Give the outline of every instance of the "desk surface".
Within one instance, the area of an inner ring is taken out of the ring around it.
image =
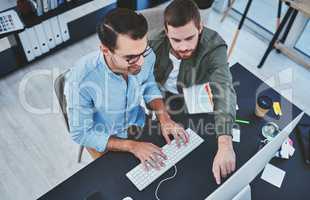
[[[66,200],[71,199],[78,200],[82,200],[93,192],[99,191],[102,195],[104,199],[121,199],[127,196],[137,199],[154,199],[154,192],[158,183],[162,178],[158,179],[140,193],[125,175],[128,171],[138,164],[138,160],[128,153],[108,153],[107,155],[93,162],[69,178],[41,197],[40,200],[50,199],[61,200]],[[204,143],[177,164],[178,170],[178,174],[174,179],[163,184],[160,189],[159,193],[160,199],[203,199],[213,192],[218,186],[215,183],[212,172],[212,162],[217,149],[216,140],[214,135],[205,134],[205,127],[201,120],[208,122],[213,122],[213,116],[209,114],[201,114],[199,115],[175,116],[174,119],[182,124],[186,127],[190,127],[205,139]],[[282,128],[301,112],[298,108],[289,102],[240,65],[236,64],[231,70],[233,77],[237,94],[239,109],[237,116],[242,119],[246,119],[251,121],[250,125],[241,126],[241,143],[234,143],[237,159],[237,168],[239,168],[257,152],[258,144],[261,139],[260,132],[261,128],[265,121],[257,118],[253,115],[253,109],[255,105],[255,98],[256,91],[260,91],[281,102],[284,115],[278,121],[275,117],[272,112],[268,113],[267,121],[275,121]],[[308,186],[310,178],[310,168],[304,164],[294,133],[291,137],[295,143],[296,150],[294,156],[288,160],[281,160],[275,158],[270,162],[287,172],[283,183],[280,189],[267,183],[260,179],[260,173],[251,184],[252,194],[252,199],[309,199],[309,193]],[[158,135],[156,126],[155,125],[151,132],[145,132],[141,140],[151,141],[160,146],[164,145],[164,139]],[[161,177],[169,177],[173,172],[172,168]],[[303,120],[310,121],[307,115]],[[145,130],[150,125],[148,120]],[[154,126],[156,122],[151,122]]]

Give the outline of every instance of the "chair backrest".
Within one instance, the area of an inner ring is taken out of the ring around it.
[[[64,93],[65,78],[66,74],[71,70],[66,70],[65,72],[61,74],[55,79],[54,84],[54,88],[59,104],[62,111],[63,117],[64,117],[67,129],[69,132],[69,127],[67,113],[66,109],[67,105],[66,99]]]
[[[164,28],[164,11],[166,8],[171,2],[172,1],[168,1],[158,6],[151,8],[140,10],[136,12],[143,14],[142,15],[146,18],[148,25],[148,33],[150,38],[155,35],[159,33],[157,32],[161,30]],[[195,2],[200,6],[201,6],[200,12],[202,23],[203,21],[204,27],[207,24],[210,12],[211,12],[211,7],[214,1],[215,0],[196,0]]]
[[[152,8],[142,10],[138,11],[140,13],[147,19],[148,25],[149,34],[157,31],[163,29],[164,25],[164,16],[163,16],[165,8],[169,5],[170,1],[159,6]]]

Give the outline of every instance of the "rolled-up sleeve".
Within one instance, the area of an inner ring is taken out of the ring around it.
[[[232,82],[232,77],[228,66],[227,57],[227,49],[225,45],[223,45],[216,48],[208,57],[208,61],[204,62],[209,62],[209,66],[212,66],[212,69],[208,72],[210,72],[210,85],[212,90],[213,96],[214,107],[215,121],[215,131],[218,136],[225,134],[232,135],[232,128],[235,120],[236,114],[236,94]]]
[[[162,96],[157,84],[157,83],[155,80],[153,72],[154,72],[155,56],[154,52],[153,54],[152,52],[152,59],[146,64],[151,66],[151,69],[149,70],[147,78],[142,85],[143,91],[143,96],[144,100],[147,104],[151,102],[151,101],[155,99],[162,98]]]
[[[79,144],[83,146],[88,147],[95,149],[100,152],[106,151],[105,150],[110,136],[111,135],[103,132],[103,124],[95,124],[93,119],[95,111],[93,102],[90,95],[88,93],[87,89],[83,88],[81,89],[78,83],[68,82],[66,85],[66,96],[67,106],[68,122],[71,136],[74,141]]]

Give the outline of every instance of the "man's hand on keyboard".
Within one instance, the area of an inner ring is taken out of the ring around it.
[[[177,146],[180,147],[181,141],[185,144],[189,142],[189,136],[187,132],[179,125],[169,118],[169,119],[160,122],[161,126],[162,134],[168,144],[172,143],[171,142],[171,138],[170,140],[169,136],[172,135],[176,141]]]
[[[141,191],[149,185],[155,180],[163,174],[172,167],[176,165],[177,163],[194,150],[204,141],[200,136],[190,129],[186,129],[187,133],[188,133],[190,138],[190,142],[185,146],[181,148],[177,148],[173,141],[173,145],[166,144],[161,148],[164,153],[168,156],[168,160],[165,161],[165,167],[161,168],[161,170],[153,170],[150,172],[146,172],[143,168],[142,163],[136,166],[127,173],[126,175],[130,180],[138,189],[140,191]],[[173,177],[176,175],[177,171],[176,169],[174,174]]]
[[[149,170],[149,168],[154,168],[159,170],[160,168],[164,166],[164,164],[163,160],[165,160],[168,158],[167,157],[163,152],[161,148],[151,143],[146,142],[142,142],[132,141],[130,149],[130,152],[134,154],[141,162],[146,170]]]
[[[236,159],[232,144],[232,140],[231,136],[223,135],[218,138],[218,151],[215,157],[213,162],[213,166],[212,170],[217,184],[221,184],[221,177],[224,178],[235,170],[236,163]]]

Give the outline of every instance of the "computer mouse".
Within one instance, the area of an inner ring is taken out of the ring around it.
[[[130,197],[126,197],[121,200],[132,200],[134,199]]]

